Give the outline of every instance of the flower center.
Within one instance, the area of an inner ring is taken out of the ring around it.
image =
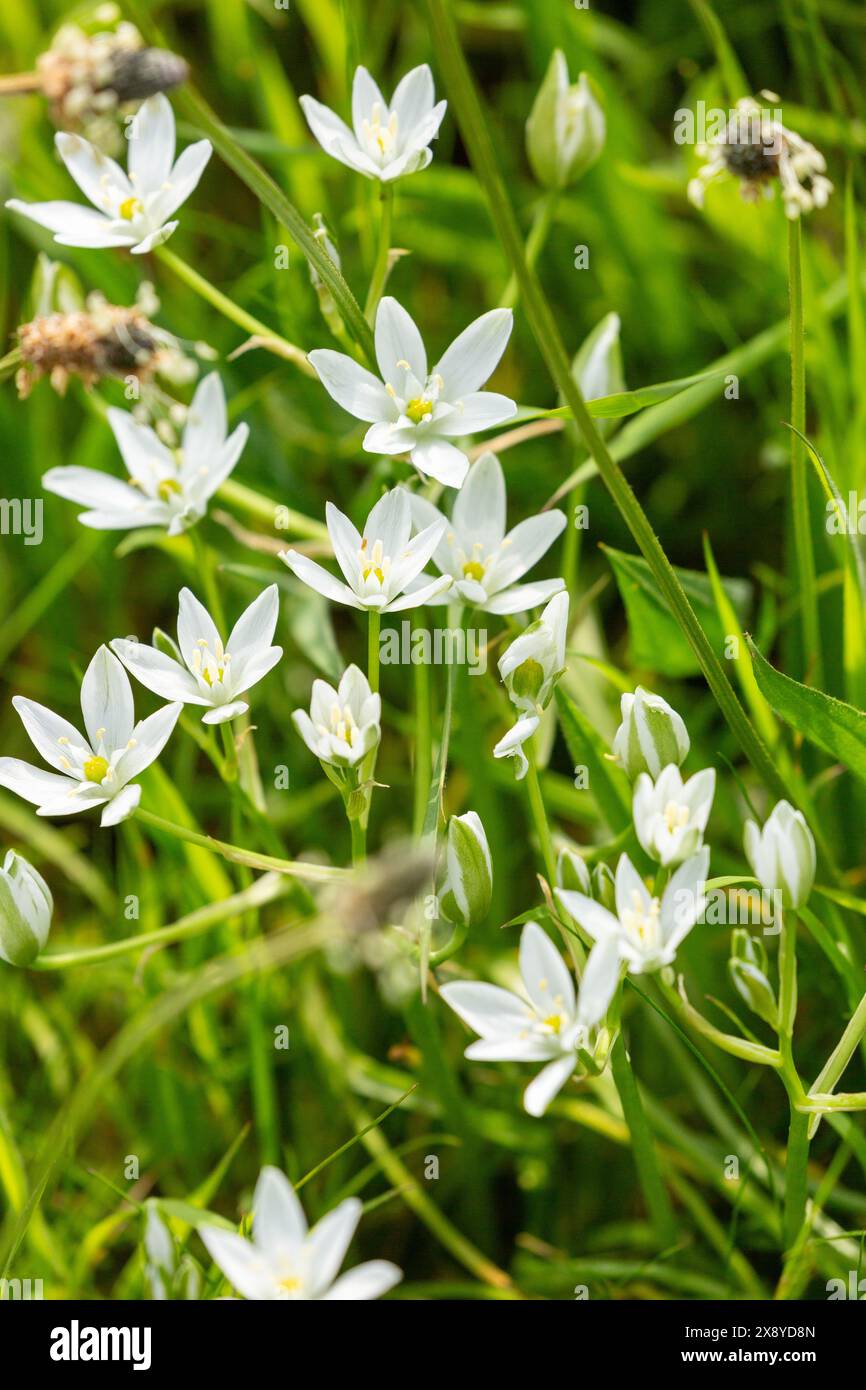
[[[544,1027],[548,1029],[553,1033],[559,1035],[562,1025],[562,1018],[561,1014],[553,1014],[542,1020]]]
[[[301,1286],[301,1280],[295,1276],[288,1276],[278,1281],[278,1287],[287,1293],[296,1292]]]
[[[352,711],[349,706],[341,708],[339,703],[335,703],[331,711],[329,732],[339,740],[353,747],[358,730]]]
[[[199,638],[192,656],[192,672],[211,689],[217,684],[224,684],[231,659],[229,652],[225,651],[219,638],[216,639],[215,648],[212,653],[206,638]]]
[[[384,585],[391,566],[391,559],[384,555],[382,543],[379,539],[375,541],[372,548],[368,550],[368,540],[364,537],[360,552],[360,559],[362,579],[366,583],[372,575],[380,586]]]
[[[622,923],[626,930],[635,934],[644,945],[654,945],[658,939],[660,908],[660,899],[653,897],[647,908],[639,892],[635,889],[632,895],[632,908],[625,911],[622,915]]]
[[[83,765],[83,770],[85,778],[89,781],[96,783],[101,784],[109,770],[109,763],[103,756],[95,755],[85,761]]]
[[[144,206],[140,199],[134,196],[130,196],[121,203],[118,210],[120,217],[125,220],[131,221],[144,211]]]
[[[688,825],[690,817],[689,806],[670,800],[666,805],[663,812],[663,818],[669,834],[673,834],[678,829],[683,829]]]
[[[429,400],[423,397],[419,397],[409,401],[406,407],[406,413],[411,420],[416,424],[420,424],[431,416],[433,412],[433,405]]]
[[[477,560],[468,561],[463,564],[463,573],[465,578],[471,579],[480,582],[484,579],[485,571],[485,567],[483,563]]]
[[[373,107],[370,120],[364,119],[362,126],[364,140],[369,152],[383,161],[393,154],[397,145],[399,123],[397,113],[391,112],[386,124],[382,124],[383,109],[380,103],[376,102]]]
[[[173,496],[182,494],[182,489],[178,481],[172,478],[166,478],[159,483],[157,490],[160,499],[166,502],[171,501]]]

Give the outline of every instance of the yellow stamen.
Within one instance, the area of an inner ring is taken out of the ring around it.
[[[144,210],[143,204],[139,198],[132,196],[121,202],[118,211],[120,217],[125,220],[131,221]]]
[[[416,398],[409,402],[406,408],[406,414],[415,424],[419,424],[432,415],[433,409],[431,402],[423,398]]]

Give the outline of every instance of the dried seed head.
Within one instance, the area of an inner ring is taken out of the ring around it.
[[[758,182],[778,176],[779,168],[778,140],[773,137],[760,135],[756,138],[728,143],[722,148],[722,155],[725,165],[730,172],[742,179]]]
[[[85,131],[94,142],[108,148],[120,148],[120,134],[112,117],[128,103],[134,103],[175,87],[185,80],[189,70],[184,60],[169,52],[144,47],[142,37],[134,25],[123,22],[114,29],[89,34],[72,23],[59,29],[49,50],[37,59],[37,70],[42,90],[48,100],[52,119],[63,130]]]
[[[104,377],[135,377],[140,381],[147,381],[159,370],[165,350],[166,337],[136,308],[100,304],[85,310],[41,316],[18,328],[18,340],[24,363],[17,376],[18,393],[24,398],[42,377],[48,376],[54,389],[63,395],[70,376],[78,376],[88,389]]]
[[[103,90],[113,91],[119,103],[143,100],[155,94],[173,89],[185,81],[190,70],[184,59],[168,51],[152,48],[145,48],[135,51],[120,52],[114,62],[111,77]]]

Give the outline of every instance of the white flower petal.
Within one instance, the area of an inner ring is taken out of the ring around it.
[[[348,605],[359,609],[364,607],[350,588],[333,576],[319,564],[308,557],[292,550],[279,553],[279,558],[289,567],[299,580],[332,601]]]
[[[132,245],[136,238],[134,234],[121,232],[115,229],[109,219],[99,212],[68,201],[61,200],[30,204],[17,199],[6,201],[6,207],[55,233],[55,238],[60,244],[96,248]]]
[[[532,568],[547,551],[565,527],[566,517],[561,511],[555,510],[531,517],[520,523],[509,533],[502,553],[495,563],[495,576],[497,589],[513,584]]]
[[[276,1282],[267,1262],[253,1245],[238,1235],[209,1225],[199,1226],[199,1234],[210,1255],[232,1286],[245,1298],[258,1301],[276,1298]]]
[[[102,214],[109,217],[116,217],[118,203],[132,195],[133,191],[126,174],[116,162],[78,134],[60,132],[55,135],[55,145],[69,173],[90,203]]]
[[[165,223],[159,228],[151,232],[130,248],[133,255],[145,255],[168,240],[176,229],[179,224],[176,220]]]
[[[358,1198],[349,1197],[315,1224],[307,1237],[306,1250],[310,1258],[311,1268],[309,1283],[311,1298],[321,1297],[333,1283],[343,1262],[354,1235],[362,1213],[362,1203]]]
[[[123,748],[131,737],[134,721],[133,695],[128,676],[123,666],[113,653],[104,644],[96,652],[85,672],[81,688],[81,707],[85,726],[93,751],[97,752],[101,740],[109,752]]]
[[[337,562],[348,584],[353,587],[360,579],[360,556],[362,537],[349,519],[330,502],[326,502],[326,523]]]
[[[132,746],[119,758],[115,771],[120,782],[129,782],[155,761],[162,751],[175,727],[183,706],[182,702],[175,702],[160,709],[135,726],[130,742]]]
[[[483,982],[466,982],[460,981],[443,986],[440,992],[443,999],[480,1037],[487,1039],[515,1038],[526,1029],[531,1013],[527,1003],[511,992],[499,987]]]
[[[185,662],[190,665],[194,653],[203,641],[213,653],[221,643],[221,638],[215,623],[207,609],[188,588],[184,587],[180,592],[177,632],[179,648]]]
[[[340,159],[339,146],[346,144],[350,146],[355,143],[354,134],[345,122],[330,109],[309,95],[302,95],[299,101],[308,124],[315,138],[326,152]]]
[[[489,451],[482,454],[471,467],[465,482],[454,503],[452,521],[457,531],[469,542],[480,541],[487,551],[493,551],[504,539],[506,522],[506,489],[502,467],[496,455]]]
[[[363,447],[366,452],[381,454],[388,456],[409,453],[415,445],[417,438],[417,431],[415,427],[407,427],[397,422],[387,421],[372,424],[364,437]]]
[[[529,1085],[524,1094],[524,1107],[527,1113],[536,1118],[543,1115],[552,1101],[565,1084],[574,1071],[576,1064],[576,1054],[568,1054],[550,1062]]]
[[[129,150],[127,163],[133,191],[142,200],[147,193],[157,192],[168,180],[174,159],[175,143],[175,121],[170,102],[164,94],[159,93],[143,101],[130,125],[128,142]]]
[[[260,594],[247,608],[235,624],[226,643],[226,648],[231,654],[233,661],[244,655],[252,653],[255,649],[269,647],[273,638],[279,614],[279,590],[277,584],[272,584]]]
[[[492,392],[478,391],[461,398],[453,412],[437,421],[437,432],[446,437],[461,437],[491,428],[513,418],[517,413],[517,404],[506,396]]]
[[[138,784],[124,786],[116,795],[107,802],[101,816],[100,825],[104,828],[118,824],[132,815],[140,802],[141,788]]]
[[[237,700],[232,702],[223,704],[209,709],[202,717],[202,723],[213,725],[218,725],[229,721],[248,711],[250,705],[242,700]]]
[[[177,470],[173,456],[151,428],[136,421],[130,413],[111,407],[107,412],[107,418],[130,476],[139,484],[146,496],[153,497],[160,482],[176,478]]]
[[[323,1297],[329,1301],[367,1301],[381,1297],[402,1280],[402,1271],[395,1265],[383,1259],[366,1262],[343,1274]]]
[[[554,595],[564,589],[564,580],[559,578],[549,580],[532,582],[507,588],[486,599],[482,605],[485,611],[492,614],[505,615],[527,612],[547,602]]]
[[[537,923],[530,921],[525,924],[522,931],[519,951],[520,971],[524,987],[531,1002],[542,1018],[556,1014],[565,1015],[569,1018],[574,1014],[575,996],[573,981],[560,953]]]
[[[86,746],[84,738],[69,722],[46,707],[25,697],[15,696],[12,702],[35,748],[50,765],[62,772],[68,771],[69,760],[65,745],[80,749]]]
[[[578,1004],[578,1022],[587,1029],[597,1026],[606,1013],[614,996],[619,979],[621,961],[617,934],[607,933],[597,938],[590,953],[580,984]]]
[[[168,218],[187,200],[198,184],[212,154],[212,146],[209,140],[203,139],[188,146],[179,157],[171,170],[167,186],[161,193],[157,204],[151,207],[151,211],[161,222]]]
[[[404,397],[407,368],[423,387],[427,377],[427,358],[420,332],[408,312],[393,297],[385,296],[380,302],[377,313],[375,328],[375,345],[377,361],[383,381],[392,385],[398,396]]]
[[[429,65],[425,63],[416,67],[404,75],[394,92],[391,103],[391,111],[397,114],[400,130],[410,133],[431,113],[434,104],[435,96],[433,76]]]
[[[73,779],[37,768],[17,758],[0,757],[0,785],[6,788],[29,802],[38,806],[75,791],[77,784]]]
[[[480,389],[490,377],[501,359],[509,340],[513,325],[513,315],[510,309],[495,309],[481,316],[466,328],[450,346],[434,369],[434,374],[442,377],[444,382],[443,394],[447,400],[457,400]]]
[[[383,124],[387,124],[389,108],[377,84],[365,67],[359,65],[354,73],[352,99],[352,118],[355,135],[358,140],[362,141],[364,120],[370,121],[375,104],[380,105]]]
[[[369,423],[396,419],[396,409],[383,384],[370,372],[345,354],[328,349],[319,349],[309,353],[308,358],[329,395],[344,409],[357,418]]]
[[[168,700],[203,705],[208,703],[190,672],[167,654],[149,645],[125,639],[114,639],[109,645],[130,673],[148,689]]]
[[[192,399],[183,432],[183,471],[197,468],[214,460],[223,448],[227,433],[227,416],[225,395],[221,380],[217,372],[211,372],[198,385]]]
[[[253,1237],[256,1247],[270,1258],[277,1260],[287,1254],[294,1254],[307,1235],[307,1222],[299,1199],[287,1177],[279,1169],[267,1165],[262,1170],[256,1185],[253,1200]]]
[[[114,508],[119,511],[139,509],[143,502],[142,494],[127,483],[110,475],[88,468],[77,466],[51,468],[42,476],[42,484],[45,489],[60,497],[86,507]]]
[[[469,460],[464,453],[443,439],[424,439],[415,444],[411,454],[412,462],[419,471],[449,486],[457,488],[461,487],[469,469]]]

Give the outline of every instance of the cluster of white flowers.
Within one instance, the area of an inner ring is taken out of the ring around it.
[[[641,689],[622,698],[622,720],[614,739],[614,755],[634,781],[633,820],[635,835],[646,854],[660,866],[652,890],[624,852],[614,874],[591,875],[581,858],[568,849],[559,856],[554,895],[566,918],[593,944],[576,993],[568,967],[542,928],[532,921],[523,927],[519,964],[525,998],[492,985],[463,981],[443,986],[441,996],[481,1038],[466,1049],[468,1059],[548,1062],[526,1090],[523,1102],[528,1113],[540,1116],[579,1065],[581,1048],[591,1050],[602,1062],[609,1052],[611,1029],[603,1026],[623,976],[658,972],[673,964],[679,947],[705,912],[710,851],[703,841],[715,791],[715,770],[705,769],[684,782],[678,768],[691,746],[684,722],[663,698]],[[752,869],[765,892],[780,892],[785,906],[800,907],[810,894],[815,871],[815,845],[804,816],[783,801],[777,805],[762,830],[750,820],[745,827],[745,849]],[[541,657],[548,647],[558,651],[549,632],[534,637],[539,670],[532,672],[532,691],[522,698],[534,699],[560,658],[547,654],[547,674]],[[738,988],[759,986],[770,988],[750,960],[748,980],[739,961]],[[513,646],[532,636],[530,629]],[[521,670],[512,659],[508,671]],[[528,660],[521,647],[519,662]]]

